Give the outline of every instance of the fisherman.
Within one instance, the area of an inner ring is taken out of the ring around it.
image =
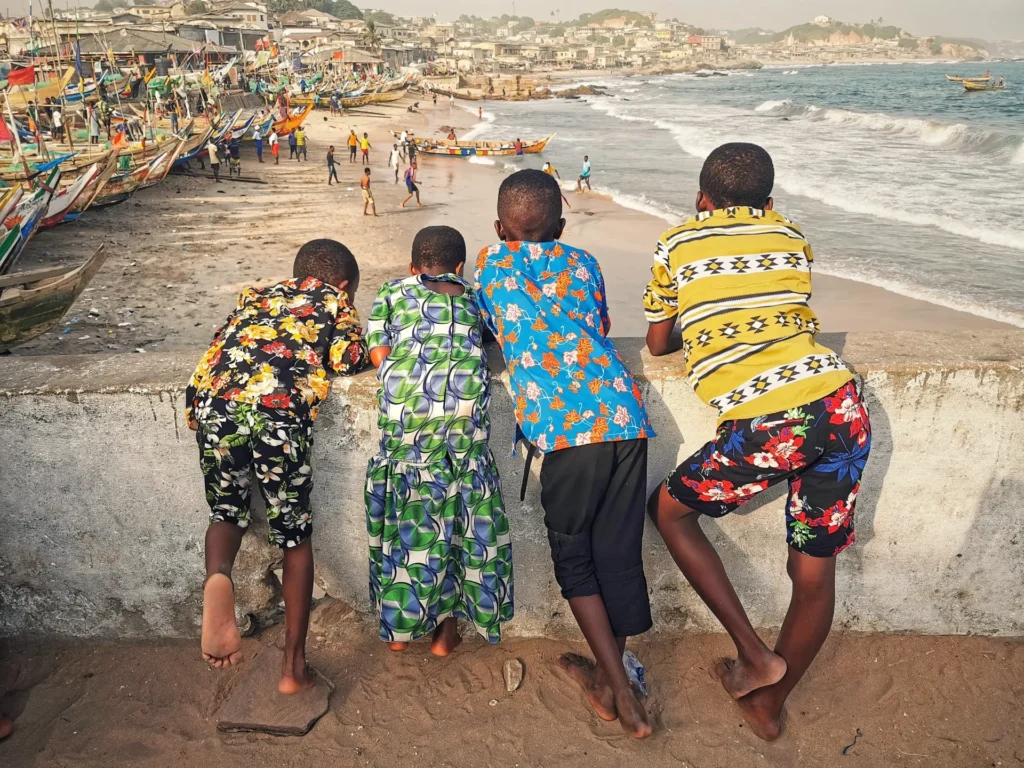
[[[262,164],[264,162],[262,158],[263,150],[263,136],[260,127],[257,126],[254,132],[254,137],[255,146],[258,162]]]
[[[270,154],[273,155],[273,165],[281,165],[281,141],[278,137],[278,131],[275,131],[271,126],[270,131],[270,136],[268,140],[270,143]]]
[[[59,142],[63,141],[64,135],[63,120],[63,116],[61,111],[59,105],[55,104],[53,108],[52,119],[52,130],[54,139]]]
[[[289,159],[296,158],[294,159],[299,160],[297,148],[297,137],[294,131],[289,133],[288,137],[289,151],[290,149]]]
[[[524,156],[524,144],[518,137],[514,143],[515,155],[518,156]]]
[[[209,161],[214,175],[215,183],[222,183],[219,177],[220,161],[218,153],[218,148],[212,137],[207,146],[207,150],[209,157]]]
[[[229,175],[241,175],[241,162],[240,151],[241,147],[240,138],[240,133],[234,133],[228,143]]]
[[[95,145],[99,145],[100,127],[99,118],[96,106],[88,106],[89,116],[89,130],[90,144]]]
[[[586,183],[587,189],[593,191],[590,183],[591,171],[591,163],[589,160],[589,156],[585,156],[582,170],[577,182],[578,192],[583,193],[583,184]]]
[[[179,125],[179,118],[176,106],[172,104],[170,107],[170,114],[171,132],[177,134]]]

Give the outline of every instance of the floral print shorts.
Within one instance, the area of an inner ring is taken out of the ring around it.
[[[787,543],[799,552],[816,557],[832,557],[854,543],[854,507],[871,444],[869,416],[857,384],[851,381],[834,393],[818,401],[782,412],[745,420],[727,421],[720,426],[718,437],[678,467],[666,480],[667,491],[675,500],[698,512],[716,518],[729,514],[761,492],[785,479],[789,481],[790,492],[786,511]]]
[[[312,487],[312,471],[308,460],[312,445],[312,420],[297,419],[286,412],[209,396],[200,397],[195,409],[195,416],[199,424],[197,435],[207,500],[211,508],[210,523],[227,522],[242,528],[249,527],[252,476],[255,475],[266,503],[270,543],[281,548],[296,547],[312,534],[310,499]]]

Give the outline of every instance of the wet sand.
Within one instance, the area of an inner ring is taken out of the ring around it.
[[[448,659],[432,658],[425,641],[403,654],[389,652],[373,630],[339,604],[329,602],[314,609],[309,660],[336,684],[329,711],[305,738],[216,732],[216,713],[247,669],[212,670],[200,659],[198,642],[123,643],[116,645],[25,644],[8,650],[0,667],[0,707],[16,716],[14,736],[0,744],[0,764],[19,767],[112,766],[366,766],[385,768],[406,764],[465,768],[491,766],[637,767],[890,766],[954,767],[1019,765],[1024,759],[1024,641],[961,637],[859,636],[833,633],[812,669],[791,697],[782,738],[772,745],[759,741],[745,724],[739,710],[710,674],[717,657],[731,650],[725,636],[643,637],[630,644],[646,667],[651,693],[646,705],[655,726],[654,736],[640,744],[592,714],[578,688],[553,667],[561,652],[583,650],[583,643],[513,639],[492,647],[472,636]],[[525,679],[518,692],[506,693],[501,666],[510,657],[524,661]],[[260,646],[281,641],[280,626],[243,643],[248,659]]]
[[[309,163],[287,160],[287,145],[282,145],[281,165],[256,164],[253,146],[244,146],[243,175],[266,183],[214,182],[208,177],[173,176],[122,205],[87,213],[80,221],[40,233],[29,246],[17,269],[79,263],[102,242],[112,251],[109,260],[74,307],[52,332],[15,350],[14,354],[71,354],[202,348],[232,309],[239,290],[246,285],[271,283],[288,276],[296,250],[313,237],[332,237],[349,245],[363,268],[357,307],[365,315],[381,282],[407,274],[410,245],[417,229],[430,224],[446,223],[464,232],[471,255],[495,240],[493,225],[498,187],[512,169],[542,166],[542,155],[496,159],[496,165],[475,164],[464,159],[419,156],[423,208],[399,209],[406,192],[386,163],[394,139],[388,130],[407,127],[422,135],[441,135],[440,126],[455,125],[460,136],[477,123],[477,116],[458,106],[452,112],[443,99],[435,109],[429,99],[420,98],[422,113],[407,113],[409,99],[332,119],[319,110],[308,122]],[[609,291],[614,336],[643,336],[647,330],[639,300],[649,277],[650,261],[658,236],[668,227],[662,219],[624,208],[598,195],[568,192],[566,241],[592,251],[601,261]],[[813,302],[826,331],[934,330],[1008,327],[994,321],[892,293],[882,288],[818,273]],[[348,162],[346,138],[350,129],[371,134],[371,161],[379,218],[364,217],[358,184],[364,166]],[[342,185],[328,187],[325,156],[334,143]]]

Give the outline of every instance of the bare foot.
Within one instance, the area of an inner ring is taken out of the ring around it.
[[[745,718],[754,734],[759,738],[768,742],[772,742],[778,739],[782,734],[781,711],[775,712],[768,702],[768,698],[762,691],[756,691],[737,701]]]
[[[279,681],[278,689],[281,694],[288,695],[294,695],[313,687],[316,683],[316,675],[312,667],[306,664],[304,657],[297,657],[290,662],[286,653],[283,661],[282,670],[282,675]]]
[[[201,649],[203,658],[214,668],[225,668],[239,662],[242,658],[240,636],[235,619],[234,610],[233,583],[225,574],[216,573],[209,577],[204,588]]]
[[[627,693],[614,699],[621,726],[628,734],[637,739],[643,739],[651,735],[652,728],[645,709],[631,690]]]
[[[423,207],[423,204],[418,202],[417,205],[417,207]]]
[[[392,642],[388,644],[389,649],[394,652],[401,652],[406,650],[409,646],[409,642]]]
[[[457,619],[453,618],[448,618],[441,623],[437,628],[434,633],[431,645],[431,652],[435,655],[441,657],[445,657],[449,655],[461,644],[462,640],[458,632]]]
[[[610,687],[602,681],[595,665],[588,659],[577,654],[567,653],[560,657],[558,665],[573,680],[583,688],[588,700],[600,718],[607,721],[615,721],[618,717],[614,695]]]
[[[10,718],[4,716],[0,716],[0,741],[6,738],[13,732],[13,723]]]
[[[755,663],[740,659],[722,659],[715,665],[715,673],[728,693],[737,700],[758,689],[772,685],[780,681],[785,675],[788,666],[783,658],[771,652],[767,652],[762,658]]]

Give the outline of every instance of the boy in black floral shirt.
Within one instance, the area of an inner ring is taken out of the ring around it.
[[[294,695],[315,682],[305,660],[305,643],[312,592],[313,566],[310,505],[312,428],[319,406],[329,393],[328,370],[343,375],[357,373],[369,358],[353,302],[359,282],[359,267],[346,246],[323,238],[305,244],[296,255],[293,278],[263,289],[248,288],[239,296],[238,305],[197,367],[186,392],[186,418],[190,428],[197,430],[211,523],[206,533],[206,574],[202,634],[202,655],[213,667],[224,668],[240,661],[240,637],[235,620],[231,570],[248,522],[252,472],[266,501],[271,543],[284,549],[285,653],[279,692]]]

